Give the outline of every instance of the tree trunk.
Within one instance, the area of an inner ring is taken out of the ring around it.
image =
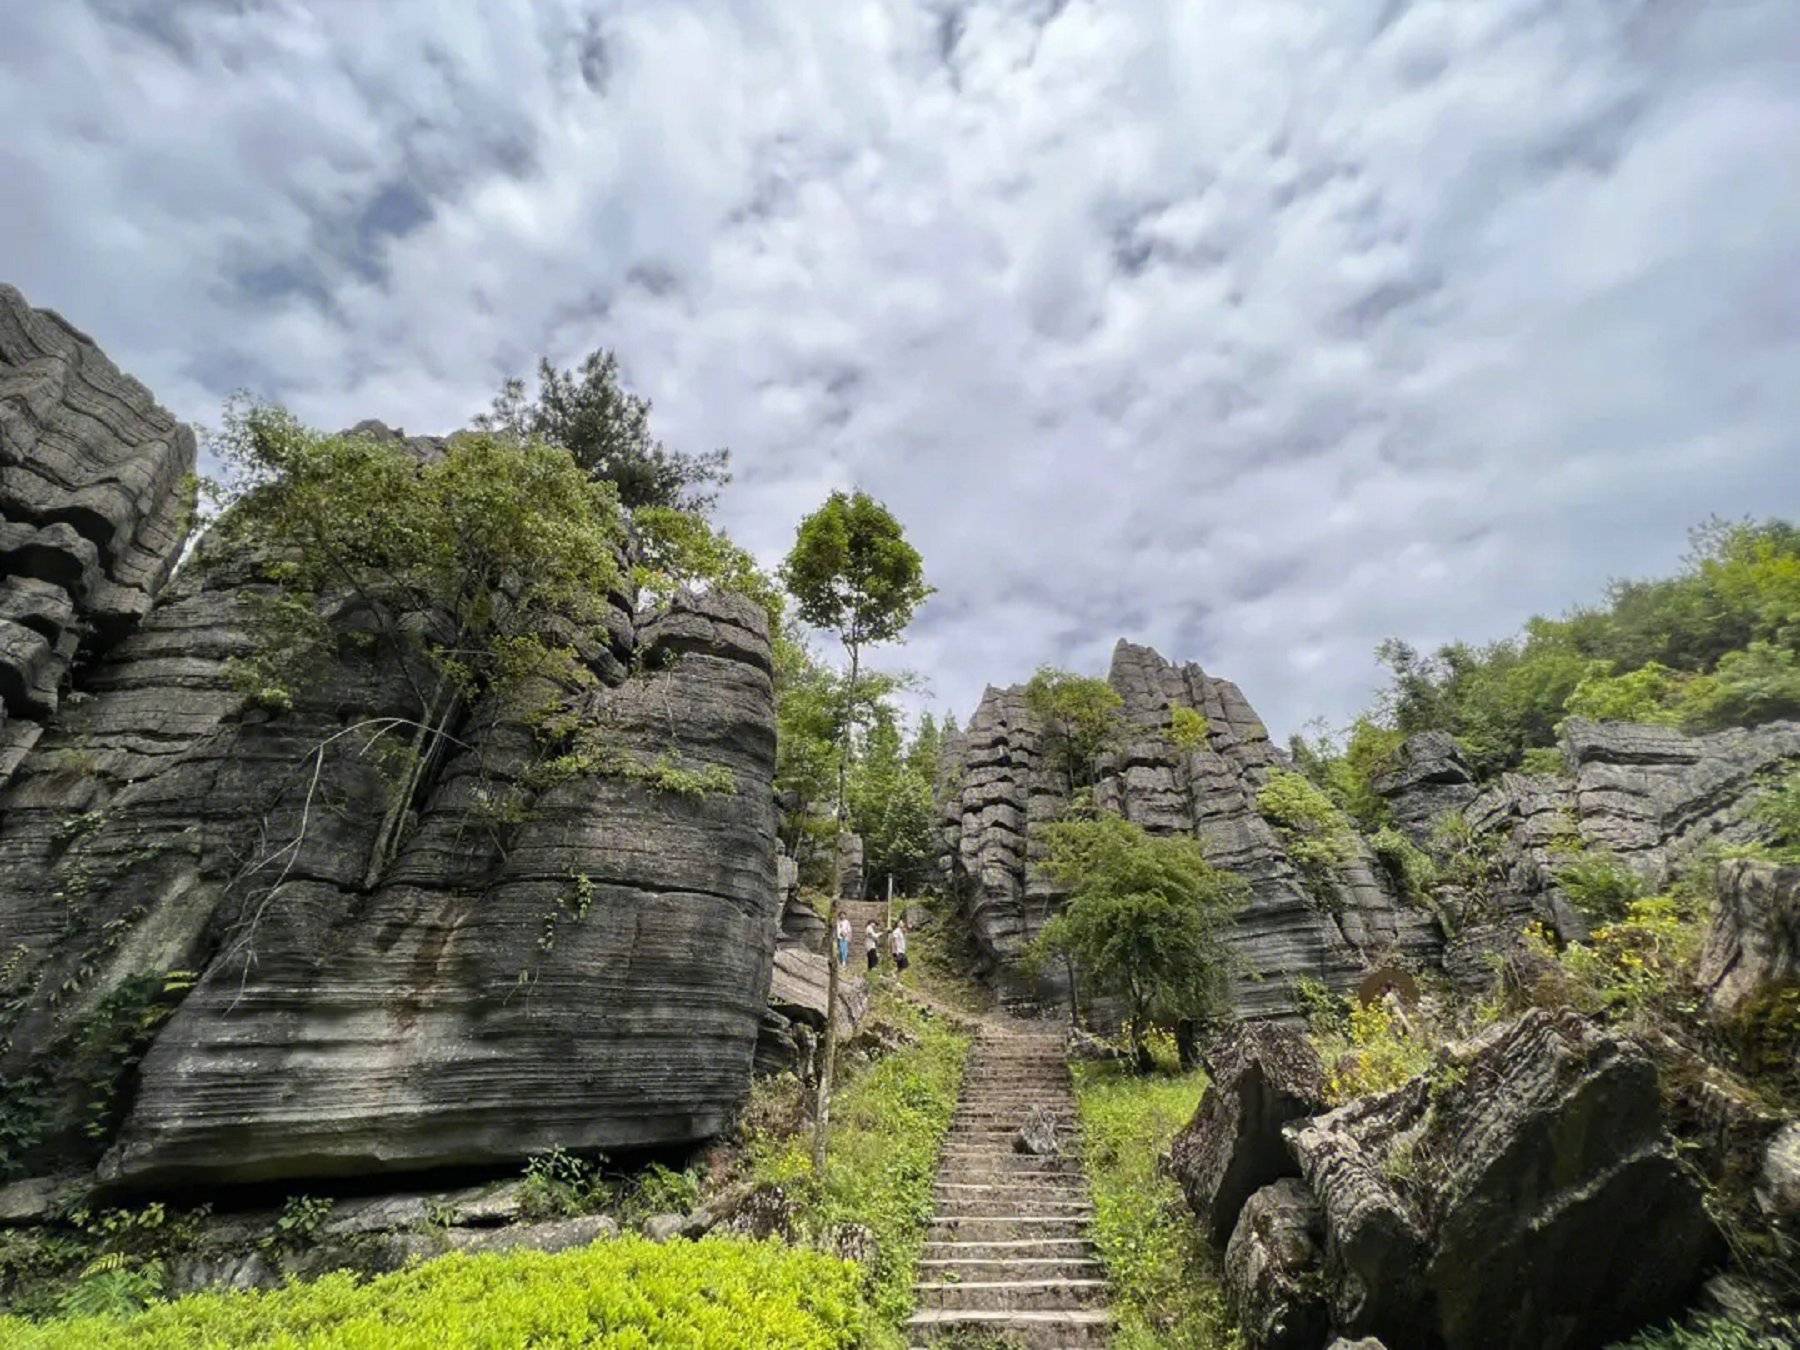
[[[436,748],[436,739],[446,730],[456,699],[453,694],[440,710],[438,705],[445,693],[449,676],[441,674],[437,686],[415,729],[401,777],[380,824],[363,883],[365,890],[371,889],[386,869],[397,849],[401,821],[417,789],[428,754]]]
[[[813,1174],[822,1176],[825,1166],[829,1132],[829,1111],[837,1045],[837,1008],[841,966],[836,954],[837,926],[841,910],[844,826],[847,809],[847,782],[856,691],[859,674],[859,648],[850,644],[850,669],[840,741],[836,808],[834,822],[828,933],[831,946],[828,956],[827,1022],[822,1042],[812,1154]]]

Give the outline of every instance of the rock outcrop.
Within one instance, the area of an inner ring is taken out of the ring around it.
[[[1780,989],[1800,989],[1800,865],[1783,865],[1740,858],[1720,865],[1716,880],[1716,897],[1695,980],[1705,995],[1709,1011],[1718,1019],[1733,1018],[1752,1002]]]
[[[1720,1246],[1697,1186],[1682,1166],[1664,1129],[1655,1069],[1642,1050],[1572,1014],[1539,1010],[1448,1049],[1432,1074],[1287,1128],[1287,1138],[1323,1213],[1328,1301],[1337,1331],[1403,1346],[1553,1348],[1605,1344],[1682,1307]]]
[[[53,312],[33,309],[16,289],[0,284],[0,785],[14,770],[58,709],[70,667],[103,652],[144,616],[176,563],[193,514],[194,434],[157,405],[145,387],[121,373],[89,339]]]
[[[1317,1350],[1327,1339],[1331,1320],[1323,1296],[1323,1217],[1317,1201],[1304,1183],[1292,1178],[1279,1180],[1257,1191],[1245,1204],[1225,1251],[1223,1285],[1246,1342],[1260,1350]]]
[[[1241,970],[1232,995],[1238,1013],[1255,1017],[1296,1015],[1295,981],[1302,976],[1347,990],[1372,966],[1394,960],[1429,960],[1439,944],[1433,916],[1401,901],[1372,857],[1359,848],[1322,898],[1308,891],[1274,828],[1257,812],[1256,793],[1287,762],[1235,684],[1206,675],[1196,664],[1172,665],[1148,648],[1121,641],[1115,649],[1109,681],[1123,699],[1124,742],[1102,756],[1093,800],[1154,832],[1197,837],[1212,864],[1247,878],[1250,896],[1229,937]],[[1022,687],[987,690],[968,726],[944,747],[939,795],[947,857],[947,879],[1004,994],[1021,1001],[1057,997],[1055,983],[1036,986],[1018,974],[1017,959],[1065,899],[1040,867],[1038,829],[1066,812],[1073,790]],[[1180,745],[1172,732],[1172,712],[1179,708],[1200,712],[1207,724],[1200,744]]]
[[[1208,1059],[1209,1083],[1193,1119],[1171,1143],[1169,1166],[1203,1225],[1219,1247],[1227,1244],[1246,1202],[1255,1192],[1282,1178],[1300,1174],[1283,1137],[1284,1126],[1325,1110],[1325,1071],[1309,1039],[1297,1030],[1269,1024],[1246,1023],[1238,1025]]]
[[[1375,792],[1389,802],[1396,826],[1418,845],[1429,844],[1435,824],[1447,814],[1465,809],[1479,794],[1474,774],[1455,739],[1446,732],[1424,732],[1408,737],[1397,750],[1388,769],[1371,783]]]
[[[183,547],[180,481],[192,466],[193,440],[70,328],[0,292],[0,499],[5,511],[4,626],[52,581],[69,601],[58,624],[26,623],[57,655],[0,662],[33,689],[54,691],[77,655],[70,696],[6,701],[10,776],[0,788],[0,1075],[47,1100],[48,1149],[126,1114],[102,1173],[115,1186],[318,1178],[460,1166],[516,1167],[526,1154],[555,1146],[615,1151],[696,1142],[722,1131],[746,1097],[779,929],[773,807],[774,719],[767,623],[753,604],[724,594],[690,595],[643,613],[618,593],[601,628],[571,637],[591,677],[542,688],[625,766],[544,779],[531,770],[549,752],[516,709],[476,701],[415,795],[396,858],[367,881],[389,787],[368,744],[381,719],[413,716],[412,672],[349,642],[276,713],[246,701],[231,666],[256,650],[246,599],[271,587],[258,561],[205,547],[150,601]],[[707,791],[664,790],[654,766],[713,772]],[[355,607],[325,596],[321,615],[340,632],[359,622]]]

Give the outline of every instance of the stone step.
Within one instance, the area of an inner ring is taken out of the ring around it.
[[[1079,1169],[1070,1167],[1063,1170],[1036,1170],[1014,1169],[982,1164],[960,1165],[941,1166],[938,1175],[939,1184],[952,1185],[980,1185],[1010,1187],[1042,1186],[1079,1188],[1086,1194],[1085,1184]]]
[[[1085,1238],[1052,1238],[1048,1239],[1013,1239],[989,1241],[942,1241],[924,1243],[921,1260],[929,1260],[1092,1259],[1095,1250],[1093,1242]]]
[[[1104,1264],[1091,1256],[1017,1256],[986,1259],[955,1256],[920,1260],[917,1267],[920,1282],[949,1283],[967,1281],[988,1281],[1062,1279],[1105,1279]],[[950,1244],[949,1249],[959,1251],[975,1244]]]
[[[1105,1279],[1054,1279],[951,1282],[921,1282],[914,1287],[921,1309],[997,1310],[1035,1311],[1066,1310],[1094,1307],[1104,1302],[1106,1287]]]
[[[1085,1213],[1047,1215],[1039,1214],[979,1215],[935,1214],[926,1233],[927,1241],[937,1242],[961,1240],[980,1242],[1017,1239],[1036,1240],[1086,1237],[1092,1215]]]
[[[1110,1332],[1111,1316],[1102,1309],[1063,1310],[1042,1312],[932,1309],[918,1312],[907,1322],[907,1330],[916,1343],[929,1344],[934,1337],[959,1335],[972,1338],[986,1335],[1003,1344],[1023,1350],[1083,1350],[1106,1345]]]
[[[1043,1195],[1033,1191],[1019,1190],[987,1195],[938,1195],[934,1202],[940,1217],[982,1218],[1014,1215],[1025,1217],[1071,1217],[1091,1219],[1093,1215],[1092,1205],[1084,1194],[1066,1197],[1058,1195]]]

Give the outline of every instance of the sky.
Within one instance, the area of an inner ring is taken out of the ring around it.
[[[937,589],[902,648],[881,655],[929,680],[929,701],[966,720],[984,685],[1024,680],[1042,662],[1099,674],[1121,636],[1236,680],[1278,736],[1361,709],[1380,682],[1377,641],[1486,640],[1599,595],[1608,578],[1667,572],[1704,517],[1800,513],[1800,5],[1791,0],[477,0],[0,0],[0,277],[85,330],[183,419],[214,424],[226,396],[245,388],[329,429],[374,417],[419,434],[465,426],[507,375],[611,346],[670,446],[733,451],[720,521],[766,563],[782,557],[798,519],[838,486],[868,489],[901,517]]]

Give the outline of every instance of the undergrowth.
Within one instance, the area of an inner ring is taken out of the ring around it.
[[[203,1346],[277,1345],[297,1350],[458,1350],[500,1346],[685,1347],[695,1350],[734,1350],[745,1346],[825,1350],[867,1344],[872,1328],[858,1267],[820,1253],[784,1245],[715,1238],[664,1244],[628,1237],[556,1255],[527,1251],[481,1255],[453,1254],[363,1283],[345,1271],[268,1292],[204,1292],[161,1304],[129,1318],[80,1317],[40,1323],[0,1316],[0,1343],[12,1350],[189,1350]]]
[[[878,987],[871,1019],[887,1022],[912,1043],[862,1065],[852,1057],[843,1069],[833,1099],[831,1134],[824,1176],[816,1179],[810,1169],[810,1132],[754,1134],[748,1143],[754,1180],[781,1185],[800,1204],[799,1225],[814,1237],[835,1223],[862,1223],[873,1231],[879,1252],[870,1275],[869,1296],[882,1330],[880,1343],[899,1344],[897,1329],[911,1311],[914,1270],[933,1208],[932,1190],[940,1143],[948,1128],[960,1088],[970,1037],[947,1020],[917,1007],[890,990]]]
[[[1110,1277],[1112,1309],[1118,1321],[1113,1344],[1121,1350],[1237,1350],[1242,1345],[1224,1305],[1217,1260],[1176,1183],[1159,1169],[1158,1161],[1177,1132],[1191,1120],[1207,1081],[1203,1072],[1135,1074],[1116,1064],[1077,1064],[1075,1078],[1085,1159],[1095,1206],[1094,1240]]]

